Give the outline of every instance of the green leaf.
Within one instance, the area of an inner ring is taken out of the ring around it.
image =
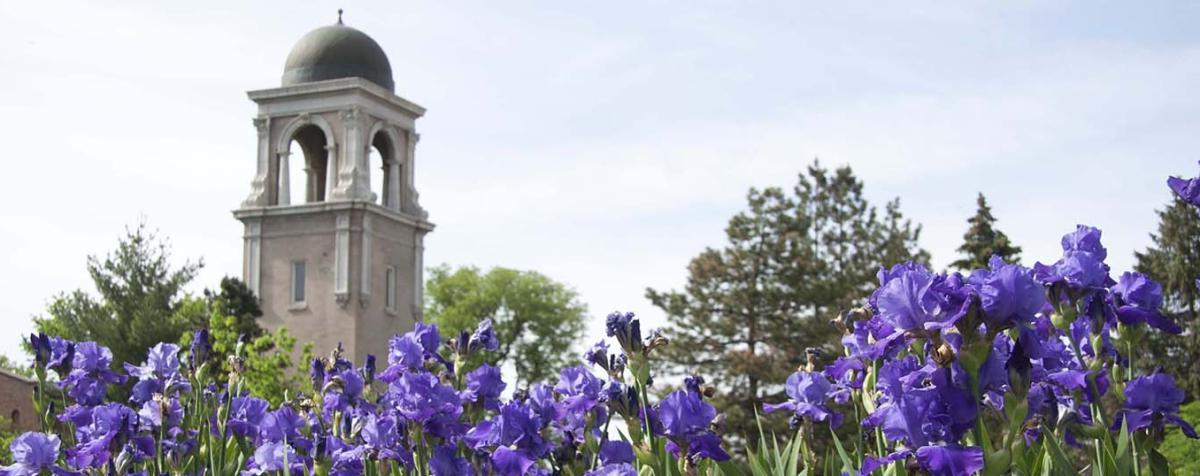
[[[1119,434],[1116,446],[1115,463],[1115,468],[1118,474],[1123,475],[1134,474],[1133,465],[1133,459],[1134,457],[1130,443],[1130,436],[1125,419],[1122,419],[1122,423]]]
[[[1149,453],[1149,459],[1151,474],[1153,476],[1169,476],[1170,472],[1169,463],[1165,457],[1155,449],[1151,449]]]
[[[1058,441],[1058,436],[1050,432],[1043,432],[1041,439],[1045,441],[1045,446],[1050,459],[1051,465],[1046,469],[1051,472],[1043,471],[1043,474],[1062,475],[1073,475],[1073,465],[1065,453]]]
[[[844,449],[837,434],[831,428],[830,431],[835,448],[842,463],[842,471],[845,472],[856,473],[857,469],[853,462]]]

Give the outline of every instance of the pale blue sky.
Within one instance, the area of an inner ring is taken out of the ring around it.
[[[632,310],[661,323],[642,295],[645,287],[679,287],[689,260],[706,246],[720,246],[726,219],[740,209],[749,186],[793,185],[796,173],[816,155],[829,165],[852,164],[876,203],[899,195],[904,213],[925,226],[922,242],[940,266],[952,260],[978,191],[986,192],[1003,229],[1024,249],[1026,260],[1055,260],[1059,237],[1080,222],[1102,227],[1114,270],[1126,270],[1156,224],[1153,211],[1167,202],[1166,175],[1197,173],[1200,132],[1200,4],[1151,2],[892,2],[885,7],[855,2],[303,2],[123,2],[6,2],[0,3],[0,113],[6,185],[0,188],[0,290],[0,352],[13,355],[31,320],[57,291],[89,286],[84,257],[109,251],[124,227],[143,218],[171,239],[177,259],[203,257],[207,265],[194,287],[195,292],[241,270],[241,226],[229,213],[247,195],[255,161],[254,107],[243,92],[276,86],[293,41],[346,9],[346,23],[374,36],[391,58],[398,94],[430,109],[419,124],[417,188],[438,229],[428,237],[426,262],[506,266],[540,271],[577,288],[597,319],[613,309]]]

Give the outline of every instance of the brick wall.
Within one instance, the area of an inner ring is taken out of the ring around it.
[[[33,431],[39,428],[32,401],[35,382],[25,378],[0,369],[0,414],[6,419],[14,420],[15,428],[20,431]]]

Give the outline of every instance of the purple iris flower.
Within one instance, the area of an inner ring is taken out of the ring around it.
[[[1167,181],[1168,185],[1177,196],[1184,201],[1196,207],[1200,207],[1200,177],[1185,179],[1178,177],[1170,176]]]
[[[633,449],[630,443],[625,441],[616,441],[611,440],[600,443],[599,460],[602,465],[609,465],[634,462],[634,454]]]
[[[254,437],[258,435],[260,425],[269,408],[269,403],[265,400],[254,397],[234,397],[230,403],[230,412],[227,424],[228,430],[237,437]]]
[[[1126,272],[1121,276],[1116,285],[1111,288],[1111,295],[1118,319],[1125,325],[1135,326],[1144,322],[1151,326],[1168,333],[1177,334],[1182,333],[1182,328],[1176,323],[1162,315],[1159,310],[1163,304],[1163,293],[1161,285],[1142,273]]]
[[[702,457],[720,461],[728,460],[729,456],[720,446],[720,438],[708,429],[716,415],[716,409],[702,399],[698,393],[682,390],[677,390],[668,395],[658,404],[656,412],[662,433],[669,438],[676,451],[680,448],[687,448],[689,458]]]
[[[421,345],[424,351],[430,353],[437,353],[441,343],[441,338],[436,324],[428,324],[421,322],[417,322],[413,331],[411,331],[415,338]]]
[[[1011,388],[1009,369],[1007,365],[1012,357],[1013,342],[1006,334],[999,334],[994,337],[991,351],[980,370],[979,375],[979,383],[984,402],[997,410],[1002,410],[1004,402],[1004,396]]]
[[[605,465],[589,471],[584,474],[584,476],[637,476],[637,471],[630,463],[620,463],[618,464],[613,464]]]
[[[536,463],[536,459],[522,450],[516,450],[501,446],[497,448],[492,454],[491,460],[494,472],[498,476],[525,476]]]
[[[923,468],[937,474],[971,474],[957,472],[958,466],[946,467],[943,457],[949,454],[973,458],[972,454],[979,449],[963,449],[956,446],[965,432],[973,425],[977,410],[976,405],[966,385],[964,372],[942,367],[933,371],[928,380],[931,385],[911,388],[894,395],[894,399],[882,405],[862,423],[867,427],[880,427],[888,440],[903,442],[907,448],[917,448],[918,461]],[[934,448],[925,450],[925,457],[920,456],[923,448]]]
[[[604,393],[608,408],[614,413],[627,418],[631,418],[638,414],[639,404],[639,400],[635,388],[615,380],[610,380],[605,384]]]
[[[874,300],[880,318],[899,331],[913,331],[918,332],[935,331],[951,327],[965,314],[968,301],[959,295],[960,291],[943,275],[935,275],[923,266],[907,263],[893,268],[892,272],[886,274],[888,278],[875,293]]]
[[[57,473],[59,469],[55,465],[60,449],[60,439],[55,435],[42,433],[26,432],[14,439],[9,446],[13,464],[0,467],[0,476],[34,476],[39,474],[44,470],[53,470]]]
[[[1165,423],[1171,423],[1178,426],[1189,438],[1198,438],[1197,432],[1189,423],[1180,416],[1179,407],[1185,396],[1183,391],[1176,386],[1173,377],[1167,374],[1157,372],[1148,376],[1141,376],[1134,379],[1127,384],[1124,391],[1125,399],[1124,407],[1120,412],[1131,432],[1147,427],[1156,432],[1161,432]],[[1119,418],[1114,424],[1114,429],[1121,427]]]
[[[145,362],[140,366],[135,366],[126,362],[125,369],[129,375],[138,379],[131,392],[130,402],[141,405],[149,401],[155,394],[170,395],[176,395],[181,392],[190,392],[191,386],[189,382],[180,372],[180,362],[178,356],[180,348],[177,344],[159,343],[150,349]]]
[[[599,403],[601,399],[604,382],[585,368],[576,366],[564,369],[560,373],[560,379],[555,387],[556,391],[564,397],[562,404],[565,411],[569,413],[583,414],[591,410]]]
[[[535,458],[545,455],[550,449],[550,444],[540,435],[544,422],[533,408],[519,402],[510,402],[501,407],[499,415],[493,419],[481,421],[467,433],[464,439],[470,447],[477,450],[494,447],[506,447],[517,448]]]
[[[127,458],[131,458],[139,461],[154,452],[154,440],[148,436],[139,436],[140,417],[125,405],[111,403],[87,409],[74,415],[72,422],[77,425],[75,435],[78,444],[74,447],[67,449],[67,462],[78,469],[103,467],[117,454],[124,452]]]
[[[476,474],[470,462],[465,459],[456,456],[456,452],[454,447],[449,445],[442,445],[434,448],[429,464],[430,469],[433,476],[472,476]]]
[[[108,385],[124,383],[127,378],[110,370],[112,355],[110,350],[93,342],[84,342],[76,344],[72,364],[72,369],[60,385],[68,389],[68,395],[80,405],[89,406],[95,406],[102,403],[106,395]]]
[[[969,476],[975,474],[984,467],[984,459],[982,449],[978,447],[965,447],[957,445],[937,445],[918,448],[916,454],[918,464],[933,476]]]
[[[989,331],[994,332],[1017,326],[1031,323],[1035,315],[1046,305],[1045,288],[1035,280],[1032,271],[1019,265],[1005,263],[999,256],[993,256],[989,262],[989,270],[976,270],[968,280],[979,296],[981,306],[984,312]]]
[[[500,369],[486,363],[466,375],[466,389],[462,393],[462,401],[481,403],[485,409],[498,411],[500,404],[500,396],[507,384],[503,381]]]
[[[290,473],[297,474],[308,474],[308,469],[305,459],[290,446],[281,442],[267,442],[257,446],[253,455],[247,463],[247,469],[243,474],[259,475],[274,472],[284,471],[286,459],[286,466]]]
[[[138,412],[141,423],[152,428],[157,428],[161,427],[174,428],[179,426],[182,422],[184,414],[184,409],[177,397],[171,397],[167,398],[156,398],[146,401]]]
[[[833,400],[839,404],[847,404],[853,390],[861,389],[865,378],[865,366],[861,359],[850,357],[840,357],[825,368],[823,372],[828,379],[833,382],[833,388],[829,396]]]
[[[779,410],[786,410],[793,413],[793,421],[798,422],[807,417],[814,421],[829,421],[832,427],[840,426],[842,418],[840,414],[830,411],[827,404],[834,386],[823,373],[799,371],[789,376],[785,386],[789,401],[777,404],[763,404],[764,413],[772,413]]]
[[[1103,289],[1111,284],[1108,265],[1104,263],[1107,252],[1100,242],[1101,234],[1099,229],[1078,224],[1076,231],[1063,236],[1061,244],[1064,252],[1062,258],[1052,265],[1045,265],[1039,262],[1034,265],[1034,276],[1045,285],[1062,283],[1078,293]]]
[[[299,447],[301,442],[305,440],[301,432],[305,427],[305,420],[290,407],[282,405],[279,409],[266,413],[259,426],[260,441],[283,442]]]
[[[397,410],[406,418],[413,421],[423,423],[427,422],[439,415],[448,415],[456,418],[462,411],[461,401],[457,392],[451,387],[441,383],[437,377],[428,372],[405,372],[400,378],[390,384],[388,391],[388,397]]]
[[[331,419],[335,412],[345,413],[358,406],[364,401],[362,397],[365,386],[365,382],[360,372],[352,368],[335,369],[328,374],[326,383],[323,387],[323,410],[326,418]]]
[[[409,467],[413,465],[412,453],[402,446],[403,437],[402,433],[403,429],[392,416],[369,413],[365,415],[361,436],[364,443],[363,447],[370,450],[381,460],[400,462]]]

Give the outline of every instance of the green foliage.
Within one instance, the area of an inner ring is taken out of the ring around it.
[[[168,245],[145,227],[144,223],[128,230],[115,250],[102,260],[95,257],[88,257],[87,267],[99,299],[81,290],[60,294],[51,301],[44,316],[34,319],[37,331],[78,341],[91,340],[111,348],[115,362],[142,362],[147,349],[160,342],[172,342],[204,314],[194,315],[195,307],[181,306],[183,289],[195,276],[202,264],[188,262],[177,268],[171,266]]]
[[[1191,439],[1178,430],[1170,430],[1157,450],[1166,457],[1175,473],[1182,475],[1200,474],[1200,440]],[[1200,401],[1194,401],[1181,407],[1181,416],[1194,426],[1200,426]]]
[[[238,333],[252,338],[262,335],[263,329],[258,325],[256,320],[263,315],[257,298],[245,283],[238,279],[226,276],[220,282],[218,291],[214,292],[206,289],[205,294],[210,302],[219,304],[226,314],[236,318],[236,329]]]
[[[6,464],[12,461],[12,455],[9,447],[13,439],[18,435],[18,431],[14,427],[11,421],[4,416],[0,416],[0,465]]]
[[[438,325],[444,335],[453,336],[463,330],[472,331],[482,319],[492,318],[495,331],[501,343],[500,350],[482,356],[489,364],[497,366],[510,362],[516,369],[518,380],[512,387],[553,378],[560,368],[577,363],[579,359],[575,343],[582,335],[586,308],[574,290],[537,272],[516,270],[500,267],[492,268],[485,273],[474,267],[451,268],[444,265],[431,269],[426,288],[426,319]]]
[[[1169,207],[1157,212],[1160,218],[1157,232],[1151,235],[1152,245],[1142,252],[1135,253],[1137,270],[1149,276],[1163,286],[1165,302],[1164,310],[1168,317],[1174,320],[1184,328],[1184,334],[1175,335],[1159,332],[1148,332],[1139,342],[1135,362],[1140,370],[1147,371],[1159,366],[1175,377],[1180,388],[1184,389],[1189,399],[1200,395],[1200,321],[1197,316],[1200,293],[1196,287],[1196,279],[1200,277],[1200,217],[1195,209],[1181,200],[1175,198]]]
[[[987,268],[989,259],[995,254],[1009,262],[1019,262],[1020,258],[1021,248],[1013,245],[1007,235],[993,226],[996,221],[983,194],[979,193],[977,199],[977,210],[975,215],[967,220],[970,226],[964,236],[964,242],[957,250],[963,257],[950,265],[955,268],[966,270],[981,268]]]
[[[713,403],[726,414],[730,434],[749,435],[756,433],[754,412],[763,402],[784,400],[782,384],[790,373],[805,362],[806,348],[824,348],[827,356],[840,353],[838,330],[828,322],[840,312],[861,304],[876,282],[875,272],[879,267],[909,260],[926,261],[929,256],[916,245],[921,228],[902,217],[897,200],[887,203],[882,214],[863,197],[863,185],[848,166],[831,171],[814,162],[800,177],[790,195],[780,188],[750,189],[747,210],[734,216],[726,229],[727,243],[722,249],[706,249],[689,263],[687,283],[682,291],[647,290],[647,297],[668,315],[672,343],[660,353],[678,373],[696,372],[720,388]],[[787,434],[782,418],[769,418],[762,421],[770,433]]]
[[[238,317],[227,314],[218,300],[212,307],[209,323],[209,331],[213,340],[211,361],[218,364],[220,370],[211,376],[218,382],[225,383],[231,374],[240,375],[243,388],[275,405],[279,404],[289,395],[297,395],[306,384],[304,369],[294,365],[296,339],[288,334],[286,328],[280,328],[274,333],[262,333],[258,337],[238,339],[246,335],[239,326],[243,323]],[[301,362],[309,362],[312,357],[312,347],[310,343],[304,345],[301,355]]]
[[[0,355],[0,369],[10,372],[14,374],[29,378],[34,378],[34,371],[28,364],[19,364],[14,360],[5,355]]]

